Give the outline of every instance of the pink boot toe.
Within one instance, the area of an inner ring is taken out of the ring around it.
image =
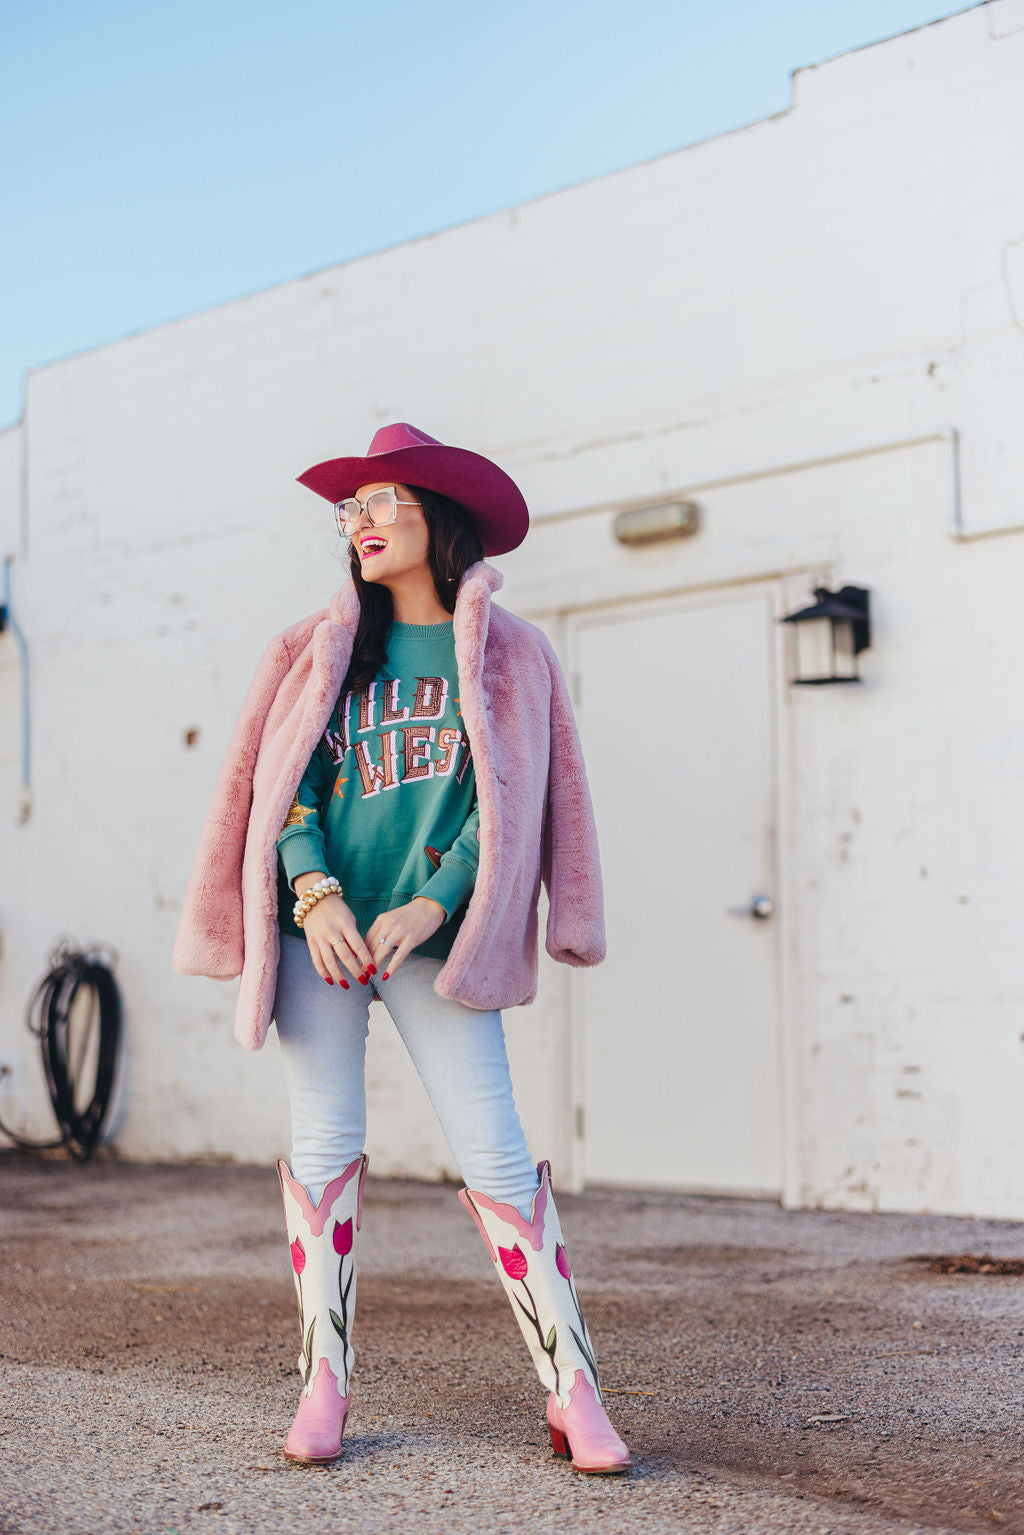
[[[337,1379],[325,1358],[321,1358],[309,1395],[302,1394],[296,1415],[286,1441],[284,1453],[287,1458],[300,1461],[319,1462],[334,1460],[341,1454],[342,1439],[350,1398],[339,1395]]]

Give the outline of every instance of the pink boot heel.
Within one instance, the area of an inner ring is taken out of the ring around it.
[[[625,1472],[632,1465],[629,1450],[615,1432],[592,1387],[581,1371],[577,1371],[569,1396],[569,1404],[564,1408],[559,1408],[556,1394],[552,1392],[547,1401],[547,1418],[550,1440],[555,1454],[569,1459],[574,1469],[585,1474],[611,1474]]]
[[[553,1450],[556,1456],[571,1459],[571,1452],[566,1437],[561,1431],[554,1428],[549,1421],[548,1425],[549,1435]]]
[[[309,1396],[303,1394],[285,1445],[284,1455],[291,1460],[306,1463],[319,1463],[333,1461],[341,1455],[343,1433],[351,1397],[339,1395],[337,1379],[325,1358],[321,1358]]]

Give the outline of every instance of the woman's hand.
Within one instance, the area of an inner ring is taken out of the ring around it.
[[[368,967],[373,964],[372,956],[360,933],[353,913],[340,895],[330,894],[320,899],[305,916],[302,927],[315,969],[325,981],[338,982],[345,988],[348,984],[343,977],[342,964],[357,979],[366,975]]]
[[[392,975],[409,952],[438,930],[446,919],[445,908],[439,903],[425,896],[416,896],[410,902],[379,915],[368,929],[367,940],[378,968],[384,970],[384,976]],[[389,961],[386,957],[390,949],[395,950]]]

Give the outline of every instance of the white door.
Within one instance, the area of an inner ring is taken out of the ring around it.
[[[576,709],[597,822],[605,890],[608,956],[600,966],[572,971],[577,985],[577,1081],[583,1089],[583,1173],[586,1181],[732,1193],[778,1193],[781,1187],[780,1080],[774,865],[774,721],[776,630],[771,593],[761,587],[687,600],[659,601],[577,617],[570,626],[578,681]]]

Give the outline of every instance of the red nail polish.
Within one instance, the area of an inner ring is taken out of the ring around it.
[[[328,975],[325,979],[328,985],[333,985],[333,979]]]
[[[367,978],[365,974],[361,974],[358,979],[364,986],[368,984]]]
[[[367,966],[367,973],[374,975],[377,973],[377,968],[375,964],[372,963]]]
[[[382,977],[382,981],[388,979],[389,973],[390,972],[385,972]]]
[[[339,982],[344,989],[349,989],[348,982],[343,979]]]

